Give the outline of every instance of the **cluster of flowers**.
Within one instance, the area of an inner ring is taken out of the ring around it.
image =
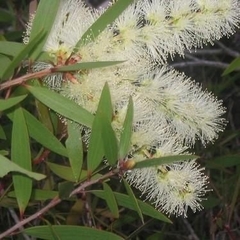
[[[121,132],[126,113],[129,97],[132,96],[134,104],[134,113],[133,132],[129,156],[137,161],[171,155],[183,154],[194,145],[196,140],[200,140],[204,145],[214,140],[225,125],[225,120],[221,117],[225,111],[220,102],[210,93],[202,89],[200,85],[178,72],[168,67],[167,62],[168,57],[173,58],[176,53],[183,56],[185,49],[200,47],[207,43],[233,33],[239,22],[240,16],[238,0],[137,0],[127,9],[93,41],[74,49],[76,44],[85,32],[105,10],[94,10],[85,6],[81,0],[61,0],[59,10],[53,27],[44,48],[52,59],[52,63],[39,62],[33,67],[37,71],[57,65],[68,64],[72,62],[114,61],[124,60],[122,64],[109,67],[78,72],[73,75],[57,74],[45,77],[45,84],[93,113],[96,111],[103,86],[107,81],[110,88],[114,110],[112,125],[118,138]],[[168,214],[185,215],[189,207],[194,211],[201,209],[201,201],[203,196],[207,191],[207,178],[197,163],[193,160],[139,169],[133,169],[126,177],[127,181],[140,190],[150,200],[155,204],[156,208]],[[30,22],[24,42],[27,43],[31,27]],[[91,131],[85,131],[87,135]]]

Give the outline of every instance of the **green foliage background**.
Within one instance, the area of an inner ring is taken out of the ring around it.
[[[119,184],[119,178],[115,176],[111,179],[111,184],[107,181],[103,183],[97,182],[94,187],[90,186],[85,194],[69,197],[76,184],[87,179],[89,169],[96,172],[93,178],[98,178],[107,173],[110,169],[104,165],[99,165],[104,153],[111,159],[114,166],[117,150],[124,157],[128,143],[123,140],[120,149],[110,152],[106,150],[116,148],[109,124],[105,124],[111,108],[103,114],[100,102],[99,107],[99,113],[94,117],[88,112],[72,102],[42,87],[39,81],[27,81],[28,87],[19,86],[6,89],[1,91],[0,108],[1,113],[0,138],[0,232],[4,232],[23,218],[32,215],[56,197],[60,196],[61,202],[26,226],[24,231],[7,239],[29,239],[29,236],[45,239],[66,239],[97,239],[140,239],[155,240],[187,239],[202,240],[227,239],[234,240],[240,238],[239,219],[240,159],[239,149],[240,143],[240,94],[239,73],[240,35],[238,31],[235,36],[225,39],[214,47],[209,46],[205,48],[210,52],[216,49],[215,54],[201,54],[196,56],[201,60],[198,66],[191,65],[187,56],[185,60],[178,59],[171,65],[183,68],[187,75],[191,76],[222,99],[227,109],[226,117],[229,122],[226,129],[215,143],[204,148],[200,144],[196,146],[195,153],[200,156],[199,162],[206,167],[206,172],[210,178],[210,187],[214,190],[207,195],[207,200],[203,202],[205,209],[197,213],[190,213],[187,219],[181,218],[167,218],[145,202],[139,200],[140,192],[130,188],[127,183]],[[43,31],[36,31],[32,36],[30,44],[26,47],[21,44],[25,25],[28,20],[28,11],[29,1],[0,1],[0,72],[1,84],[5,84],[12,75],[16,78],[25,74],[28,70],[24,62],[29,58],[34,59],[38,57],[47,34]],[[88,157],[97,160],[90,164],[86,157],[85,147],[78,139],[79,134],[73,126],[65,128],[54,111],[76,122],[91,126],[95,134],[91,138],[89,149],[93,149]],[[95,147],[96,143],[103,142],[99,138],[99,129],[103,129],[109,134],[98,152]],[[48,18],[39,18],[39,25],[47,28],[54,19],[54,14],[48,14]],[[112,102],[106,85],[102,96],[103,106],[108,105]],[[95,65],[74,66],[78,69],[103,66],[117,63],[102,62]],[[217,66],[204,64],[205,60],[220,63],[231,64],[224,69]],[[96,25],[96,29],[104,28],[105,22],[102,26]],[[69,65],[68,69],[55,69],[61,71],[71,70]],[[123,139],[129,139],[127,131]],[[109,144],[113,144],[111,148],[103,148]],[[53,10],[57,1],[52,1]],[[237,56],[229,54],[231,49]],[[43,181],[33,181],[43,179],[43,175],[47,176]],[[93,225],[96,229],[84,227]],[[131,119],[131,110],[129,110],[129,119]],[[130,125],[131,120],[125,124]],[[13,183],[15,188],[13,192]]]

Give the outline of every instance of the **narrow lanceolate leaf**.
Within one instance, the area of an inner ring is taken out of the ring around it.
[[[68,71],[66,72],[73,71],[84,70],[89,69],[100,68],[107,67],[123,63],[125,61],[101,61],[97,62],[83,62],[70,65],[64,66],[62,66],[56,67],[52,70],[58,72],[63,72]]]
[[[0,139],[6,140],[6,135],[4,130],[2,126],[0,124]],[[1,153],[1,151],[4,151],[2,150],[0,150],[0,155]]]
[[[41,122],[47,127],[50,132],[54,133],[54,129],[55,131],[53,124],[53,120],[50,114],[51,114],[51,112],[49,108],[45,105],[36,99],[35,100],[35,104],[37,112],[38,117]],[[31,85],[33,86],[42,87],[42,83],[41,85],[40,81],[33,81]]]
[[[33,189],[31,197],[31,200],[40,201],[49,200],[47,199],[52,199],[57,196],[58,196],[58,192],[56,191],[47,190],[37,189]],[[14,191],[12,191],[8,193],[7,196],[12,198],[16,198],[16,195]]]
[[[2,79],[2,77],[5,71],[11,63],[11,61],[9,57],[4,55],[0,54],[0,67],[1,65],[0,72],[0,79]]]
[[[94,119],[94,120],[91,131],[92,131],[90,136],[88,152],[87,159],[87,168],[90,173],[91,173],[98,167],[101,162],[104,155],[104,148],[102,140],[102,133],[101,124],[99,120],[99,117],[96,115]]]
[[[110,165],[115,165],[118,159],[118,142],[114,131],[111,125],[111,122],[105,117],[103,115],[101,119],[100,117],[100,121],[102,133],[102,138],[105,155],[105,156],[107,160]]]
[[[133,3],[133,0],[119,0],[115,3],[104,12],[89,28],[83,35],[79,42],[76,45],[75,49],[76,49],[83,44],[85,44],[94,40],[108,25],[112,24],[115,19],[132,3]]]
[[[5,79],[6,79],[11,76],[12,73],[13,75],[13,71],[21,62],[23,60],[29,55],[30,55],[32,51],[38,44],[42,40],[45,35],[44,32],[40,31],[39,31],[35,38],[20,51],[19,54],[14,57],[10,65],[8,65],[8,66],[2,75],[2,78]]]
[[[50,32],[57,13],[60,2],[59,0],[50,0],[52,1],[46,0],[41,0],[38,5],[37,11],[34,17],[34,20],[32,25],[30,39],[30,44],[37,35],[40,30],[47,34],[45,34],[44,38],[42,38],[38,45],[35,45],[35,47],[34,52],[32,56],[34,59],[39,56],[39,55],[42,51],[44,45]]]
[[[14,112],[13,123],[12,136],[12,140],[11,147],[12,145],[11,154],[12,161],[20,166],[25,169],[29,171],[32,169],[30,148],[28,132],[27,127],[22,109],[22,108],[18,107]],[[17,173],[13,175],[13,183],[20,212],[20,214],[23,214],[25,209],[28,204],[31,195],[32,189],[32,179],[24,175],[23,175]]]
[[[36,180],[41,180],[45,178],[46,176],[42,174],[35,173],[27,170],[21,167],[8,159],[2,155],[0,153],[0,177],[4,177],[6,175],[10,172],[17,172],[25,175]]]
[[[234,71],[235,70],[240,69],[240,57],[238,57],[234,59],[225,70],[222,75],[223,76],[224,76]]]
[[[50,240],[56,239],[67,240],[80,240],[78,239],[85,240],[95,239],[100,240],[123,240],[123,238],[117,235],[110,232],[105,231],[92,228],[88,227],[84,227],[68,225],[53,225],[51,226],[40,226],[28,228],[24,230],[25,233],[31,236],[35,237],[39,239]]]
[[[191,160],[199,158],[199,156],[193,155],[176,155],[172,156],[166,156],[159,158],[154,158],[141,161],[136,163],[134,167],[135,168],[139,168],[150,167],[165,164],[170,164],[174,162],[179,161]]]
[[[88,154],[87,163],[88,169],[91,173],[92,172],[96,169],[101,162],[104,155],[104,148],[102,138],[102,133],[103,135],[101,122],[103,116],[110,121],[112,117],[112,112],[113,112],[110,93],[109,88],[107,83],[106,83],[102,91],[102,93],[99,102],[98,108],[94,120],[92,128],[92,132],[90,136]]]
[[[50,111],[48,107],[40,102],[41,101],[35,100],[35,104],[38,116],[38,117],[41,122],[49,131],[53,133],[54,131],[52,122],[50,114]]]
[[[24,110],[23,109],[24,116],[26,120],[27,128],[28,126],[29,135],[35,140],[41,144],[46,148],[54,152],[60,154],[58,155],[68,156],[67,150],[66,149],[58,139],[54,136],[52,132],[51,132],[39,121],[31,114],[28,111]]]
[[[166,217],[165,215],[158,211],[153,207],[147,203],[144,202],[140,200],[137,200],[138,203],[140,208],[141,208],[142,213],[153,218],[160,220],[164,222],[171,223],[171,220]],[[114,194],[118,204],[119,205],[132,210],[135,210],[135,207],[131,200],[131,198],[127,195],[115,192],[114,193]],[[100,190],[92,190],[91,193],[103,199],[107,198],[106,197],[106,195],[104,191]]]
[[[107,118],[108,120],[112,120],[113,113],[113,109],[111,99],[110,90],[108,85],[107,82],[106,82],[102,91],[102,93],[99,102],[98,108],[97,110],[97,114],[99,114],[99,113],[103,116]]]
[[[119,159],[124,159],[126,156],[128,154],[131,143],[132,130],[133,118],[134,111],[133,106],[133,102],[131,97],[130,97],[127,111],[125,119],[123,126],[123,130],[121,134],[119,148]]]
[[[71,193],[74,189],[74,183],[72,182],[60,182],[58,185],[59,198],[62,199],[67,199],[65,200],[69,199],[69,197]]]
[[[118,207],[114,194],[112,190],[109,186],[108,184],[104,183],[103,184],[103,188],[106,195],[106,198],[105,199],[110,210],[115,218],[119,218],[119,214]]]
[[[68,99],[57,93],[47,89],[48,88],[40,87],[26,86],[30,93],[40,101],[53,110],[58,113],[65,117],[88,127],[91,127],[94,118],[93,115],[83,108],[71,100]]]
[[[58,176],[63,179],[71,182],[75,182],[75,178],[72,171],[71,167],[61,165],[49,162],[46,162],[51,171]],[[81,173],[81,175],[79,181],[86,180],[88,177],[88,172],[86,170],[82,170]],[[98,174],[96,174],[90,179],[96,179],[100,177],[102,175]]]
[[[144,224],[144,221],[141,209],[135,196],[131,188],[125,179],[123,179],[124,185],[127,191],[129,197],[131,201],[132,205],[134,208],[134,209],[138,214],[143,224]]]
[[[71,168],[76,182],[78,182],[80,177],[83,160],[83,149],[82,145],[81,132],[78,125],[76,123],[68,121],[67,130],[68,128],[68,138],[66,141],[66,146],[70,163]]]
[[[9,98],[5,100],[0,100],[0,111],[3,111],[10,108],[15,105],[19,103],[25,99],[27,95],[24,95],[20,96]]]
[[[72,171],[71,167],[61,165],[49,162],[46,162],[51,171],[58,176],[63,179],[71,182],[75,182],[75,178]]]
[[[15,57],[25,48],[25,45],[22,43],[13,42],[5,41],[0,41],[0,53],[8,56]]]

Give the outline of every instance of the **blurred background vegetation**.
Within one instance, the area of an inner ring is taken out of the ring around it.
[[[226,107],[226,118],[228,122],[226,129],[215,143],[202,147],[201,144],[197,145],[194,150],[197,155],[201,156],[199,163],[206,168],[206,172],[209,177],[209,187],[214,190],[208,193],[207,200],[203,201],[204,210],[200,212],[194,213],[189,212],[188,218],[171,218],[174,224],[167,224],[150,218],[146,218],[145,224],[142,224],[136,212],[123,210],[125,214],[120,214],[120,218],[115,220],[108,216],[109,212],[106,211],[104,203],[95,202],[100,213],[96,219],[100,228],[114,228],[129,239],[166,240],[236,240],[240,239],[240,200],[239,196],[240,182],[240,71],[235,71],[222,77],[223,72],[234,59],[240,56],[240,31],[239,31],[229,38],[225,38],[211,46],[209,43],[204,49],[200,49],[191,53],[187,52],[184,59],[176,55],[175,60],[169,60],[170,64],[178,70],[184,72],[190,77],[194,79],[221,99]],[[16,41],[21,42],[26,23],[28,22],[30,0],[0,0],[0,41]],[[48,221],[56,224],[75,223],[75,218],[79,219],[81,214],[79,211],[74,216],[74,210],[69,202],[65,202],[50,211]],[[1,195],[0,198],[0,232],[15,224],[14,214],[17,212],[12,211],[12,208],[6,208],[6,203],[1,203]],[[10,178],[6,177],[0,180],[0,195],[6,188],[10,187]],[[89,0],[88,4],[98,7],[105,2],[103,0]],[[26,210],[26,214],[31,215],[39,206],[36,205]],[[1,124],[7,125],[6,119],[0,118]],[[23,239],[24,236],[15,236],[11,239]],[[116,190],[118,187],[118,183],[119,179],[116,179]],[[38,219],[32,224],[37,225]],[[3,98],[3,92],[0,97]]]

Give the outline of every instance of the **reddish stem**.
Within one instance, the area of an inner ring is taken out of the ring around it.
[[[23,226],[35,219],[38,218],[50,209],[58,204],[62,201],[59,197],[60,196],[57,196],[51,200],[47,205],[34,214],[23,220],[19,222],[12,227],[6,231],[0,234],[0,239],[2,239],[7,236],[12,234],[14,232],[19,229]],[[81,192],[86,188],[96,183],[102,182],[104,180],[119,173],[120,169],[116,169],[109,172],[102,176],[97,179],[87,181],[82,184],[70,193],[70,197]]]

